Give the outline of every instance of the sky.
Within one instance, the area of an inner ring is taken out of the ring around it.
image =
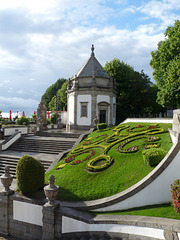
[[[31,116],[37,108],[42,96],[48,87],[55,83],[58,78],[69,78],[75,75],[90,56],[91,52],[91,45],[94,44],[96,57],[103,67],[107,61],[112,61],[115,57],[132,66],[137,72],[142,70],[153,80],[152,74],[153,70],[149,65],[151,58],[151,51],[157,50],[157,45],[159,41],[164,40],[164,33],[167,27],[174,25],[175,20],[180,19],[180,0],[73,0],[0,0],[0,109],[4,115],[11,110],[15,115],[17,111],[20,116],[24,110],[27,117]]]

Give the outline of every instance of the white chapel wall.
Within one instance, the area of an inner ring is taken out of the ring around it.
[[[92,105],[91,95],[78,95],[77,98],[77,125],[82,125],[87,126],[91,125],[91,103]],[[81,117],[81,103],[87,103],[87,117]]]
[[[68,99],[68,122],[71,122],[69,123],[74,124],[74,96],[72,95],[70,95]]]
[[[110,96],[106,95],[97,95],[97,104],[101,102],[106,102],[110,104]]]

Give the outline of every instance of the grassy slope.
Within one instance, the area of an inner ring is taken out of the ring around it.
[[[167,218],[176,219],[180,220],[180,214],[175,211],[174,207],[170,204],[165,204],[161,205],[157,205],[140,208],[133,209],[124,211],[110,212],[104,212],[106,213],[100,212],[96,214],[111,215],[131,215],[148,216],[156,217]]]
[[[61,200],[70,200],[74,201],[83,200],[90,200],[97,199],[109,196],[115,194],[124,190],[136,183],[152,171],[152,167],[145,165],[142,156],[142,150],[144,143],[144,139],[140,139],[130,143],[126,146],[129,147],[135,145],[140,146],[141,150],[135,153],[120,153],[116,151],[118,144],[111,149],[109,153],[114,159],[114,164],[102,172],[92,173],[84,170],[87,163],[87,161],[77,165],[73,165],[67,164],[64,168],[59,170],[55,170],[59,164],[63,163],[63,159],[51,170],[46,174],[46,182],[48,182],[48,178],[52,173],[55,177],[57,185],[61,187],[58,196]],[[164,133],[160,134],[156,134],[156,136],[160,136],[161,140],[161,148],[168,151],[172,145],[170,140],[169,133]],[[100,132],[96,131],[92,133],[87,137],[92,137],[92,139],[101,134],[106,134],[110,135],[114,132],[111,130]],[[167,130],[172,124],[159,124],[159,126]],[[132,127],[140,124],[138,123],[128,123],[124,125],[128,125]],[[96,148],[96,152],[95,156],[98,156],[102,150]],[[125,129],[120,133],[129,134]],[[75,160],[81,159],[81,156],[77,156]],[[150,124],[142,124],[147,126]]]

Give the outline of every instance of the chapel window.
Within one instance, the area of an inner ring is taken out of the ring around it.
[[[87,104],[89,103],[81,103],[81,117],[87,117]]]

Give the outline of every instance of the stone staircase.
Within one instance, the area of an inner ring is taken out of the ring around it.
[[[25,136],[27,137],[22,137],[16,142],[7,149],[9,150],[21,152],[32,152],[36,153],[53,154],[59,154],[59,153],[67,150],[72,148],[75,143],[75,139],[66,141],[62,139],[62,140],[45,139],[40,137],[39,138],[31,137]]]
[[[57,132],[53,131],[42,131],[44,132],[40,131],[42,132],[37,132],[37,136],[50,137],[66,138],[77,138],[82,134],[80,133],[62,132],[58,131],[60,132],[56,131]]]
[[[16,167],[18,162],[20,158],[20,157],[15,156],[7,155],[0,154],[0,177],[3,173],[4,175],[4,170],[5,166],[9,166],[10,170],[10,173],[15,179],[16,175]],[[44,160],[40,160],[43,165],[44,165],[45,169],[46,170],[47,170],[51,163],[51,161]]]

